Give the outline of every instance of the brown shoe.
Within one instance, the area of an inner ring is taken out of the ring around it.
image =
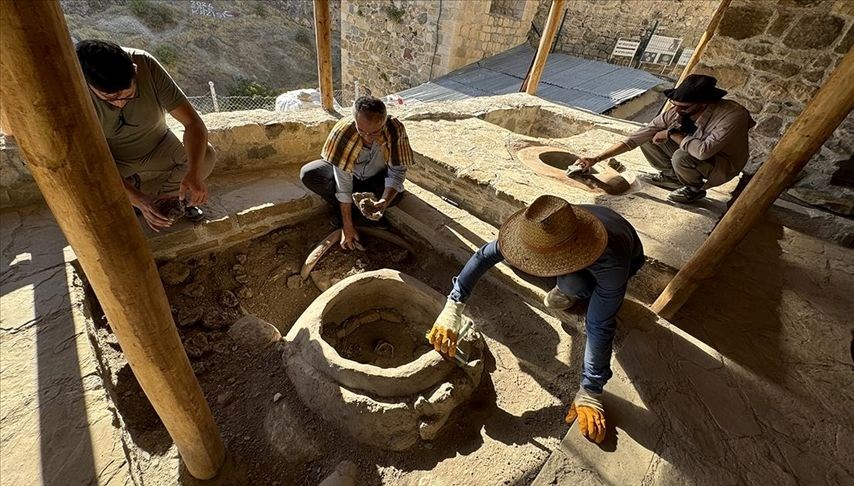
[[[557,310],[566,310],[574,306],[577,301],[575,298],[568,296],[559,290],[558,287],[554,287],[545,297],[543,302],[546,307]]]

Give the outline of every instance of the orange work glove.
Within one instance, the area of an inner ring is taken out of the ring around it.
[[[565,422],[571,425],[573,421],[578,420],[580,433],[587,439],[597,444],[601,444],[605,438],[606,432],[606,423],[601,393],[594,393],[581,387],[576,395],[565,418]]]
[[[452,359],[456,355],[457,342],[463,318],[463,312],[465,304],[448,299],[443,309],[440,313],[430,331],[426,336],[427,340],[433,345],[435,350],[444,356]]]

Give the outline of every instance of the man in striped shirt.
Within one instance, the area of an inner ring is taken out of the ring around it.
[[[321,159],[309,163],[302,167],[300,177],[304,185],[332,205],[334,209],[333,224],[342,228],[341,245],[343,249],[354,249],[359,237],[354,221],[352,193],[357,192],[372,192],[377,200],[377,209],[382,213],[388,207],[397,203],[403,188],[407,166],[413,162],[413,155],[403,124],[397,119],[388,115],[383,101],[370,96],[363,96],[356,100],[352,117],[342,118],[331,131],[321,152]],[[357,211],[356,219],[362,215]]]

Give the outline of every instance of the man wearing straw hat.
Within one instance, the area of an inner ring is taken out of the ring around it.
[[[667,196],[671,201],[682,203],[692,203],[705,197],[706,189],[723,184],[738,175],[745,166],[749,157],[748,130],[756,124],[746,109],[735,101],[723,99],[727,92],[716,87],[716,77],[692,73],[677,87],[663,92],[673,106],[655,118],[647,125],[595,157],[580,158],[575,164],[588,169],[597,163],[639,147],[649,163],[659,173],[639,176],[646,182],[673,191]]]
[[[427,337],[437,351],[450,358],[454,358],[465,304],[479,278],[489,269],[503,260],[512,267],[532,275],[542,277],[556,277],[556,286],[545,296],[544,303],[549,308],[564,310],[573,306],[578,300],[589,299],[586,321],[586,338],[581,385],[565,417],[568,424],[578,418],[581,433],[589,440],[600,444],[604,439],[606,430],[604,407],[602,400],[603,387],[611,376],[610,361],[616,326],[616,316],[623,302],[628,281],[644,264],[643,247],[635,229],[620,215],[606,207],[591,205],[571,205],[561,198],[545,195],[539,197],[528,207],[510,216],[500,229],[498,239],[482,247],[473,255],[453,282],[453,289]]]

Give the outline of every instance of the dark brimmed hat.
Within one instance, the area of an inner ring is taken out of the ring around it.
[[[501,253],[512,266],[534,276],[549,277],[564,275],[583,269],[595,262],[603,253],[607,244],[608,237],[603,223],[590,212],[582,208],[575,206],[556,196],[546,195],[537,198],[530,206],[515,213],[499,229],[499,245]]]
[[[724,97],[728,92],[716,87],[717,79],[711,76],[698,74],[693,74],[686,77],[678,87],[670,89],[664,90],[664,95],[669,99],[673,101],[688,103],[705,103],[717,101]]]

